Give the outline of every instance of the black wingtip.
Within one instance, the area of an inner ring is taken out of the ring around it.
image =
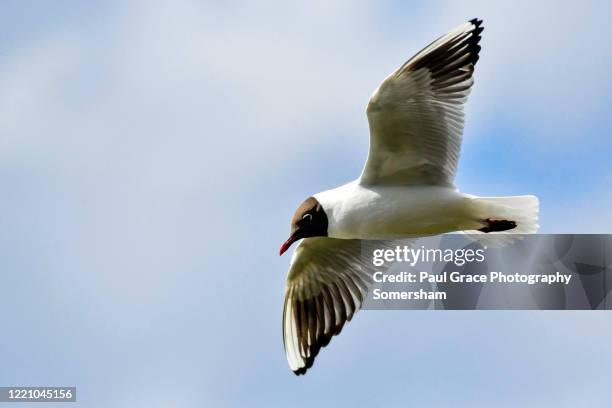
[[[312,367],[314,360],[313,358],[307,365],[296,370],[293,370],[293,373],[297,376],[304,375],[307,371],[308,369]]]
[[[482,25],[483,21],[482,19],[474,18],[468,21],[475,26],[474,31],[473,29],[472,36],[470,41],[470,45],[472,56],[472,62],[475,66],[479,59],[479,53],[481,49],[479,42],[481,38],[481,34],[484,29]]]
[[[474,33],[475,37],[476,36],[480,35],[484,29],[483,25],[482,27],[483,20],[481,19],[475,18],[468,21],[475,26]]]
[[[313,350],[313,354],[312,356],[305,359],[305,364],[303,367],[296,369],[298,370],[293,370],[293,373],[297,376],[304,375],[313,365],[315,358],[318,353],[320,349],[320,347],[319,347],[315,350]]]

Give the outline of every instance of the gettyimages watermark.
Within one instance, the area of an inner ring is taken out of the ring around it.
[[[362,309],[479,310],[501,310],[505,309],[524,310],[609,310],[612,306],[612,235],[558,235],[546,234],[497,236],[493,238],[481,235],[449,234],[441,236],[420,238],[415,240],[381,241],[362,245],[363,264],[369,265],[371,281],[367,296],[362,305]]]

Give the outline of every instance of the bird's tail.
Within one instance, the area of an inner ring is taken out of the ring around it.
[[[474,197],[470,198],[471,213],[477,218],[481,226],[473,231],[465,231],[477,241],[494,246],[504,245],[520,237],[520,234],[526,234],[537,233],[539,226],[538,222],[539,202],[537,197],[530,195],[523,196],[497,197]]]

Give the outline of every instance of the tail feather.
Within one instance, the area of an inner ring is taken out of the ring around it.
[[[537,197],[530,195],[523,196],[497,197],[475,197],[471,198],[472,213],[482,225],[480,229],[473,231],[466,231],[466,233],[472,235],[473,239],[492,245],[503,245],[516,239],[520,239],[520,234],[527,234],[536,233],[539,228],[538,220],[539,206],[539,201]],[[500,236],[492,237],[493,234],[503,234],[504,238]]]

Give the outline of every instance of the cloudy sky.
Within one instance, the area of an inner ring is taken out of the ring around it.
[[[1,285],[0,385],[76,385],[81,407],[264,406],[405,406],[409,403],[443,407],[603,406],[612,373],[612,315],[598,312],[362,312],[320,356],[308,376],[297,378],[288,370],[282,346],[281,321],[284,282],[289,256],[277,257],[295,207],[309,195],[357,177],[369,146],[365,107],[369,95],[386,75],[436,37],[474,16],[484,19],[483,48],[466,114],[465,136],[457,181],[462,190],[483,196],[537,194],[541,201],[541,232],[553,233],[608,232],[612,229],[610,139],[612,46],[609,29],[610,2],[521,2],[451,1],[423,2],[225,2],[171,1],[3,1],[0,22],[0,246]]]

